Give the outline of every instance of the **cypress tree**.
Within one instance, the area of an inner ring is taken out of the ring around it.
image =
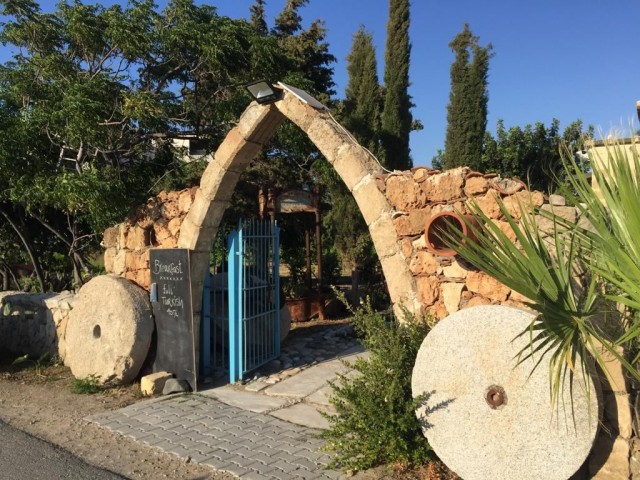
[[[298,12],[299,8],[307,4],[309,0],[288,0],[284,8],[276,18],[274,32],[277,35],[293,35],[301,29],[301,24],[302,18]]]
[[[347,58],[348,64],[347,69],[349,78],[345,93],[344,112],[344,122],[346,127],[356,137],[360,144],[364,146],[376,155],[379,149],[380,113],[381,93],[377,73],[377,64],[372,36],[361,26],[354,36],[351,51]]]
[[[404,170],[412,167],[409,145],[409,134],[412,128],[411,99],[408,92],[410,56],[409,25],[410,21],[409,0],[390,0],[389,15],[385,56],[385,71],[384,75],[385,93],[384,106],[381,118],[382,134],[383,162],[387,168]]]
[[[473,35],[467,23],[462,30],[449,45],[455,54],[455,59],[451,66],[451,87],[447,115],[448,123],[445,144],[444,167],[448,169],[460,166],[468,166],[475,169],[479,168],[482,160],[482,151],[487,119],[489,59],[492,55],[492,46],[480,47],[478,44],[479,38]]]
[[[256,32],[262,35],[268,35],[268,29],[265,17],[265,0],[255,0],[255,3],[250,7],[251,17],[250,23]]]

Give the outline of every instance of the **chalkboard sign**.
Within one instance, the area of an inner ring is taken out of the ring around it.
[[[157,337],[157,347],[153,368],[155,372],[166,371],[174,374],[177,378],[187,380],[193,390],[196,390],[196,354],[190,286],[190,274],[189,249],[150,249],[151,285],[151,298],[156,325]]]

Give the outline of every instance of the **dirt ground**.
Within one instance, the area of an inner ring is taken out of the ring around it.
[[[86,416],[123,407],[142,399],[138,384],[124,387],[109,388],[93,394],[77,394],[72,392],[73,378],[68,368],[58,365],[37,365],[33,362],[26,362],[12,366],[13,357],[0,357],[0,420],[23,431],[66,449],[88,463],[132,479],[178,479],[182,480],[211,479],[227,480],[235,477],[224,473],[214,472],[211,468],[186,461],[85,421]],[[387,479],[398,480],[447,480],[454,478],[443,465],[436,463],[413,470],[399,470],[392,467],[382,467],[354,475],[353,480]],[[314,321],[296,327],[291,333],[292,337],[315,331],[323,326],[324,322]]]

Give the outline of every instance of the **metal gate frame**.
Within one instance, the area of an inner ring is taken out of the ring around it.
[[[247,220],[240,223],[239,228],[229,235],[228,289],[229,323],[229,382],[233,383],[242,379],[245,374],[261,366],[280,355],[280,301],[279,254],[279,227],[275,221],[267,220]]]

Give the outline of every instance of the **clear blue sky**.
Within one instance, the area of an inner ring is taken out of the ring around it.
[[[492,43],[495,54],[490,64],[488,129],[493,131],[497,120],[503,118],[507,127],[541,121],[548,125],[554,117],[560,120],[562,128],[577,118],[595,126],[606,135],[612,129],[626,129],[632,120],[639,127],[634,105],[640,98],[640,61],[637,56],[640,45],[640,0],[532,0],[524,2],[503,0],[480,1],[476,0],[412,0],[410,34],[412,46],[410,78],[410,93],[415,104],[413,115],[424,123],[425,129],[411,134],[411,150],[415,165],[427,165],[438,149],[443,147],[446,127],[446,108],[449,92],[449,68],[454,56],[447,45],[467,21],[482,45]],[[301,11],[305,25],[318,18],[325,20],[331,52],[337,59],[334,78],[338,98],[343,96],[347,80],[346,61],[353,35],[361,24],[373,34],[378,56],[380,82],[383,76],[388,0],[311,0]],[[219,14],[236,18],[249,16],[249,8],[254,0],[212,0],[207,3],[217,6]],[[273,18],[285,5],[286,0],[267,0],[267,11],[271,27]],[[41,1],[43,9],[51,9],[54,2]]]

